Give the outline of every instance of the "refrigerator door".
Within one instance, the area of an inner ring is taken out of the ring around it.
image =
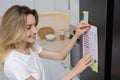
[[[111,80],[120,80],[120,0],[114,0],[114,19],[113,17],[114,21],[113,26],[114,24],[113,29],[113,43],[112,46],[113,44],[112,49],[112,57],[111,72]]]
[[[106,38],[106,12],[107,12],[106,8],[106,4],[107,4],[106,0],[80,0],[80,20],[84,19],[83,18],[83,11],[88,11],[89,13],[89,23],[93,25],[97,26],[98,30],[98,64],[99,66],[98,73],[92,71],[91,68],[86,69],[82,74],[81,72],[80,79],[83,80],[105,80],[105,54]],[[79,52],[82,53],[82,52],[83,51]]]

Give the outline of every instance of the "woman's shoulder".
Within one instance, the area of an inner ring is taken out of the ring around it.
[[[5,59],[5,63],[7,64],[11,64],[18,59],[17,58],[16,56],[15,58],[16,55],[14,51],[15,50],[11,50],[8,55]]]
[[[5,63],[8,64],[13,65],[17,63],[18,65],[18,61],[19,63],[22,59],[26,59],[25,55],[22,54],[14,50],[11,50],[5,60]]]
[[[27,58],[21,57],[17,54],[16,55],[17,51],[16,53],[13,49],[6,58],[4,62],[4,69],[6,69],[10,70],[8,69],[13,70],[16,68],[21,67],[19,66],[23,67],[22,66],[24,67],[25,66],[24,63],[25,60],[22,60]]]
[[[5,61],[14,59],[13,55],[14,57],[15,55],[15,54],[14,50],[11,50],[8,54],[8,55],[5,60]]]

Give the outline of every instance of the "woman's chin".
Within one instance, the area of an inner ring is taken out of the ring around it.
[[[32,40],[28,41],[28,43],[34,43],[35,41],[36,40]]]

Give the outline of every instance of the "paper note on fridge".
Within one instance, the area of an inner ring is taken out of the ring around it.
[[[97,27],[92,25],[89,31],[88,31],[84,34],[83,35],[83,39],[82,37],[83,41],[83,56],[86,54],[91,53],[93,55],[92,66],[91,65],[92,71],[98,72],[98,38],[97,31]]]

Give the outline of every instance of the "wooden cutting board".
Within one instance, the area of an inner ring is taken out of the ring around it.
[[[55,32],[53,28],[49,27],[43,27],[38,30],[38,35],[41,39],[45,39],[45,36],[48,34],[55,34]]]

